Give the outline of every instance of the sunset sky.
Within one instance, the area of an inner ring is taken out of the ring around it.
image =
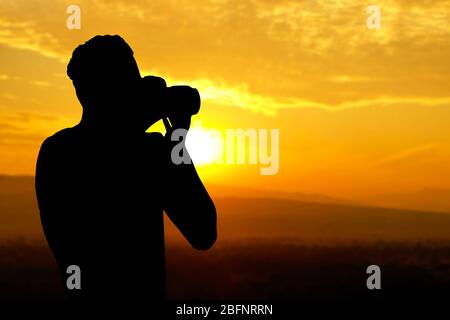
[[[188,84],[198,88],[203,99],[202,109],[193,121],[201,120],[203,129],[280,129],[280,165],[278,175],[260,176],[260,165],[242,165],[212,164],[199,167],[200,174],[207,183],[322,194],[349,199],[380,193],[409,192],[425,188],[450,189],[450,1],[404,0],[374,2],[381,10],[381,30],[369,30],[366,25],[368,1],[326,0],[249,0],[179,1],[171,0],[17,1],[1,0],[0,5],[0,174],[34,174],[36,155],[44,138],[63,128],[75,125],[80,120],[81,108],[65,69],[74,48],[97,34],[120,34],[130,45],[143,75],[153,74],[164,77],[169,85]],[[81,10],[81,30],[69,30],[66,26],[68,4],[78,4]]]

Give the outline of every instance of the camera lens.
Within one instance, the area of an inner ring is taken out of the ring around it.
[[[170,113],[186,113],[190,115],[194,115],[197,114],[200,108],[201,101],[200,96],[198,90],[189,86],[173,86],[167,88],[167,100],[168,108]]]

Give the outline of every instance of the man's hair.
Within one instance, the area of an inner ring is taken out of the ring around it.
[[[118,35],[104,35],[102,36],[96,36],[76,48],[73,53],[67,68],[67,74],[74,84],[84,82],[93,82],[100,79],[110,79],[121,75],[123,70],[130,68],[131,64],[135,64],[132,48]]]

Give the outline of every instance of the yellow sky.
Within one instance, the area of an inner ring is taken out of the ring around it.
[[[276,176],[260,176],[258,165],[213,165],[201,167],[200,171],[206,182],[332,195],[349,199],[371,194],[410,191],[423,188],[450,188],[450,25],[449,21],[450,1],[401,0],[375,2],[381,9],[381,30],[369,30],[366,26],[367,8],[372,2],[363,1],[295,0],[251,0],[177,1],[173,0],[125,1],[100,0],[88,1],[0,1],[0,172],[8,174],[33,174],[37,151],[44,138],[62,128],[76,124],[81,112],[70,81],[64,73],[73,48],[97,34],[120,34],[131,45],[143,74],[156,74],[165,77],[170,85],[187,83],[198,87],[203,98],[202,110],[197,118],[205,128],[280,129],[280,170]],[[81,30],[66,29],[66,8],[73,2],[81,7]]]

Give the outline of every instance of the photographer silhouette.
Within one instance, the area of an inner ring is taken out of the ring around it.
[[[162,301],[165,297],[165,258],[163,216],[164,211],[193,247],[200,250],[210,249],[216,239],[216,213],[214,205],[192,164],[174,165],[170,157],[172,144],[169,133],[178,128],[189,129],[191,115],[198,110],[199,98],[197,90],[187,87],[176,89],[167,88],[163,79],[155,77],[142,78],[130,47],[121,37],[107,35],[95,37],[75,49],[66,72],[72,80],[83,111],[80,123],[73,127],[61,130],[43,142],[37,161],[36,174],[36,190],[43,229],[52,252],[57,262],[67,297],[84,300],[117,300]],[[67,269],[72,264],[81,269],[81,289],[66,288]],[[146,133],[147,128],[162,118],[169,132],[164,136],[158,133]]]

